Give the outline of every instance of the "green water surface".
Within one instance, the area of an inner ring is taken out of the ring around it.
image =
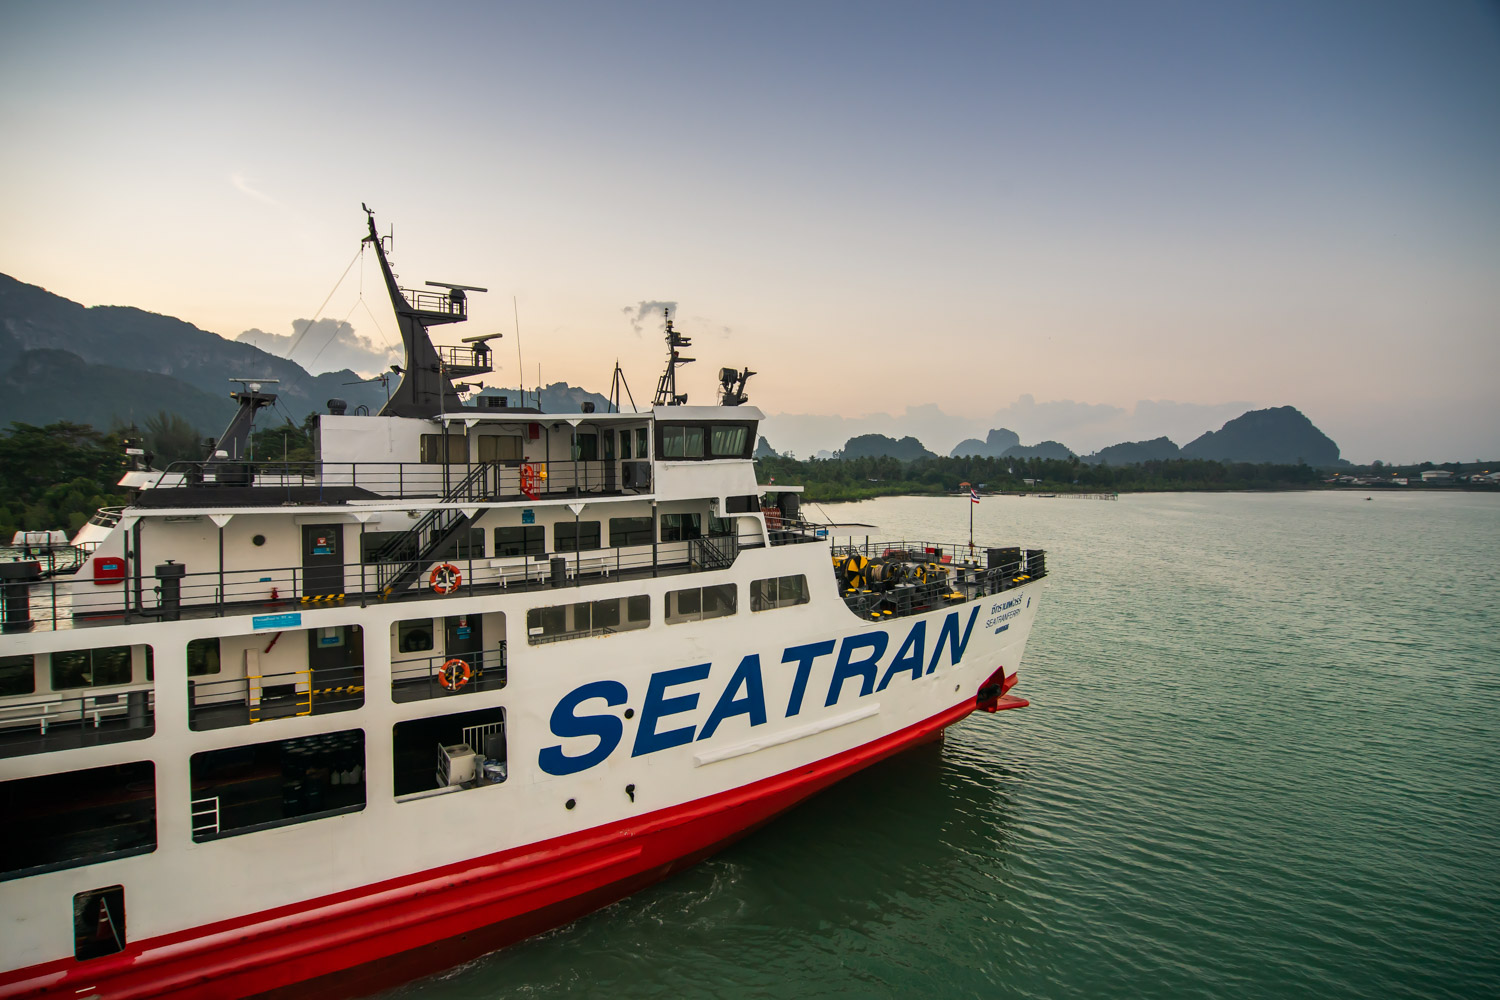
[[[388,994],[429,1000],[580,995],[619,997],[1500,997],[1500,497],[1473,493],[1126,495],[1116,502],[1034,497],[986,499],[975,511],[979,541],[1046,547],[1051,576],[1017,689],[1031,708],[969,718],[941,744],[917,749],[853,777],[698,867],[572,925]],[[970,510],[962,499],[889,498],[826,509],[832,519],[880,524],[879,537],[965,538]]]

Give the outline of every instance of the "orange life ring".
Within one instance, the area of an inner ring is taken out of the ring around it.
[[[443,563],[434,567],[430,574],[429,581],[432,590],[439,594],[447,594],[457,590],[461,582],[461,575],[459,569],[451,563]]]
[[[528,462],[521,465],[520,478],[520,488],[522,493],[532,500],[538,499],[537,490],[537,471],[533,465]]]
[[[468,683],[472,676],[471,666],[464,660],[460,658],[452,658],[445,662],[439,670],[438,675],[439,682],[445,689],[454,690],[460,689]]]

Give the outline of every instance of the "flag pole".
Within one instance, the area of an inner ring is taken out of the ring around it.
[[[963,481],[960,485],[970,491],[969,516],[969,550],[971,559],[974,551],[973,532],[973,507],[977,501],[974,498],[974,489],[970,483]]]

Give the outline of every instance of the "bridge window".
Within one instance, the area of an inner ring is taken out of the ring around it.
[[[609,518],[609,538],[611,547],[623,547],[635,545],[647,545],[653,543],[652,519],[648,516]]]
[[[152,852],[156,845],[154,763],[141,761],[0,782],[0,814],[5,817],[5,850],[0,852],[0,881]]]
[[[809,597],[805,574],[751,581],[750,590],[751,611],[755,612],[808,603]]]
[[[745,425],[728,424],[724,425],[710,425],[710,455],[714,458],[740,458],[744,455],[748,430]]]
[[[29,694],[35,692],[35,671],[34,656],[26,655],[0,657],[0,696],[8,696]]]
[[[752,423],[728,423],[716,422],[696,424],[670,423],[658,424],[658,458],[668,460],[736,459],[749,458],[754,435]]]
[[[732,615],[736,613],[737,603],[737,592],[734,584],[721,585],[668,592],[665,620],[669,624],[673,624]]]
[[[393,759],[394,793],[398,800],[409,799],[502,783],[507,779],[508,764],[504,708],[492,708],[401,722],[393,726]]]
[[[501,527],[495,529],[495,553],[496,557],[541,555],[545,553],[545,528],[540,525],[521,525],[523,526]]]
[[[537,608],[528,611],[527,622],[528,642],[533,645],[555,641],[647,628],[650,621],[650,604],[648,595],[635,595],[628,597]]]
[[[198,842],[248,833],[363,810],[366,800],[363,730],[349,730],[193,754],[190,762],[192,797],[192,837]]]
[[[700,425],[665,424],[660,426],[660,440],[659,457],[663,459],[700,459],[704,457],[704,428]]]
[[[579,522],[559,521],[554,528],[554,547],[556,552],[567,552],[592,550],[601,548],[600,521],[583,521]]]

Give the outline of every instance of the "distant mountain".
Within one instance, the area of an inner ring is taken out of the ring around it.
[[[764,437],[760,437],[757,442],[753,455],[755,459],[765,458],[780,457],[776,451],[770,446],[768,440]]]
[[[1031,458],[1067,460],[1073,457],[1073,452],[1059,442],[1047,440],[1032,446],[1022,446],[1018,444],[1007,449],[1000,457],[1026,459]]]
[[[985,441],[972,438],[962,441],[950,451],[950,457],[998,458],[1003,456],[1007,450],[1020,444],[1019,434],[1004,428],[990,430]]]
[[[1291,463],[1304,462],[1314,467],[1340,463],[1339,447],[1297,409],[1289,405],[1269,409],[1250,411],[1225,423],[1220,430],[1207,432],[1181,449],[1181,457],[1253,463]]]
[[[0,373],[0,429],[16,421],[41,426],[65,420],[107,430],[117,425],[143,427],[148,419],[162,410],[182,416],[205,437],[223,431],[236,407],[227,395],[214,397],[171,376],[88,363],[75,354],[61,350],[37,349],[20,352]]]
[[[915,437],[907,436],[898,440],[881,434],[866,434],[849,439],[843,448],[841,457],[845,459],[888,456],[905,461],[936,456],[925,448]]]
[[[345,385],[361,379],[355,372],[345,371],[313,376],[295,363],[241,342],[231,341],[180,320],[129,307],[105,306],[87,308],[33,285],[0,274],[0,372],[15,372],[27,352],[66,352],[84,363],[84,369],[50,355],[26,360],[15,376],[26,383],[26,404],[8,403],[0,415],[36,424],[79,417],[85,411],[97,414],[152,414],[163,409],[180,413],[206,435],[221,431],[234,407],[228,399],[231,377],[277,379],[278,407],[295,420],[325,408],[327,398],[343,398],[354,408],[364,404],[375,412],[386,400],[380,384]],[[103,366],[113,373],[145,373],[167,377],[170,381],[136,379],[133,374],[106,379],[86,366]],[[225,416],[184,391],[184,387],[225,403]]]
[[[1180,448],[1167,437],[1163,436],[1147,441],[1123,443],[1110,446],[1085,457],[1083,461],[1093,464],[1106,463],[1113,466],[1139,464],[1147,461],[1176,459],[1180,457]]]

